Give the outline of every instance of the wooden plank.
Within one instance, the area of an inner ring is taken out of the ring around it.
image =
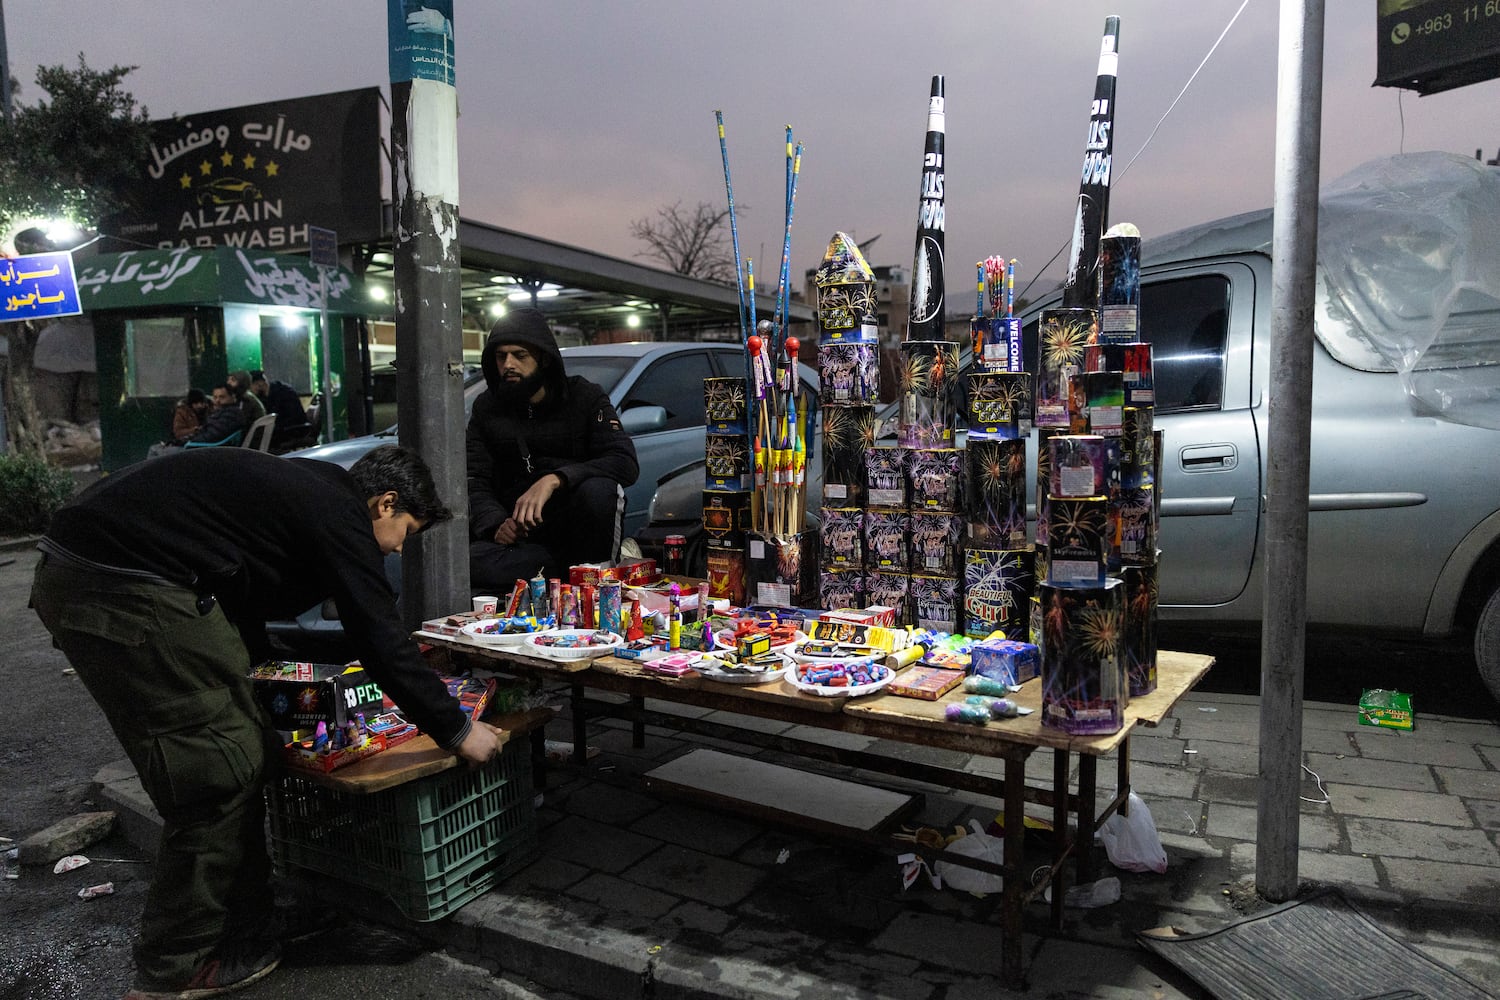
[[[328,773],[292,768],[287,772],[328,788],[353,794],[370,794],[459,766],[462,762],[450,752],[439,747],[429,736],[420,735],[397,746],[355,763]],[[505,731],[500,742],[502,746],[512,737],[527,733],[548,721],[554,713],[551,708],[537,708],[521,713],[488,716],[483,720]]]
[[[764,818],[835,834],[865,834],[881,830],[919,808],[922,798],[700,747],[644,774],[648,788],[684,795],[696,800]]]

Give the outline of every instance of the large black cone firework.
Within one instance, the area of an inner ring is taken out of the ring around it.
[[[936,341],[944,339],[944,250],[945,242],[944,145],[945,127],[944,96],[944,76],[938,75],[932,78],[924,156],[921,192],[912,277],[910,306],[906,339],[920,341]]]
[[[1099,58],[1095,91],[1090,110],[1089,127],[1074,223],[1074,228],[1063,298],[1064,307],[1096,307],[1098,303],[1099,244],[1107,221],[1111,174],[1113,126],[1120,18],[1110,15],[1106,20]]]

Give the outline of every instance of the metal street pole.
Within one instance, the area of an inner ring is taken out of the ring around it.
[[[1273,239],[1271,376],[1268,412],[1265,610],[1262,641],[1260,740],[1255,888],[1273,902],[1291,899],[1297,892],[1306,617],[1306,572],[1314,307],[1319,178],[1324,14],[1324,0],[1282,0],[1280,18]]]
[[[4,19],[3,0],[0,0],[0,107],[3,111],[4,120],[9,123],[12,117],[12,96],[11,81]]]
[[[432,471],[440,497],[454,512],[454,520],[415,537],[403,550],[403,612],[408,624],[469,607],[468,508],[464,437],[462,338],[454,49],[452,0],[428,0],[419,6],[387,0],[392,114],[392,180],[395,205],[394,264],[398,423],[399,441],[420,453]]]

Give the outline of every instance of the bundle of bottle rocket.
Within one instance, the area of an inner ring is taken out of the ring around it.
[[[1157,527],[1160,501],[1150,344],[1140,342],[1136,311],[1113,308],[1107,299],[1101,309],[1050,310],[1042,314],[1037,379],[1025,372],[1018,350],[975,352],[969,368],[960,373],[960,344],[943,341],[907,341],[900,345],[898,446],[875,447],[873,375],[879,367],[825,324],[820,343],[824,482],[820,547],[820,601],[822,608],[891,606],[908,625],[982,638],[995,634],[1036,644],[1042,652],[1044,725],[1077,734],[1118,732],[1130,696],[1148,693],[1156,686]],[[1027,447],[1033,428],[1037,424],[1036,538],[1027,537]],[[961,412],[968,431],[964,448],[954,447]]]

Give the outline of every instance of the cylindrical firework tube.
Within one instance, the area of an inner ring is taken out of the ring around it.
[[[1120,18],[1110,15],[1106,20],[1101,46],[1075,215],[1074,229],[1063,295],[1064,306],[1094,307],[1099,297],[1099,244],[1107,222],[1111,178],[1115,92]]]
[[[1026,544],[1028,483],[1026,472],[1026,439],[1009,438],[998,440],[970,440],[965,449],[965,510],[969,538],[983,543],[985,547],[1003,549],[1021,548]]]
[[[907,340],[899,345],[900,359],[900,406],[898,444],[906,448],[939,448],[952,446],[957,422],[957,398],[960,352],[960,344],[941,340],[923,341]]]
[[[1050,502],[1047,555],[1048,582],[1059,585],[1096,586],[1104,580],[1112,546],[1108,500],[1105,496],[1078,498],[1060,498],[1053,496]]]
[[[1123,573],[1125,592],[1125,636],[1124,641],[1129,692],[1132,697],[1148,694],[1157,688],[1158,573],[1155,565],[1126,567]]]
[[[1067,427],[1070,423],[1070,400],[1074,381],[1083,368],[1086,349],[1095,335],[1097,316],[1092,308],[1043,309],[1039,322],[1039,352],[1037,376],[1035,386],[1035,424],[1039,427]]]
[[[988,371],[970,371],[966,376],[969,439],[974,440],[977,436],[1007,438],[1029,438],[1031,427],[1031,374],[1026,372]]]
[[[603,581],[599,586],[598,598],[599,604],[599,627],[604,630],[623,635],[621,618],[622,614],[622,585],[616,581]]]
[[[548,612],[547,593],[547,580],[539,574],[529,580],[529,596],[531,612],[534,616],[541,617]]]
[[[945,116],[944,76],[932,77],[924,152],[921,192],[912,277],[907,340],[938,340],[944,335],[945,168],[944,163]]]
[[[583,628],[595,628],[597,620],[596,613],[596,589],[594,585],[588,584],[583,584],[578,588],[579,600],[579,626]]]
[[[1098,435],[1055,435],[1046,442],[1050,452],[1048,489],[1052,498],[1089,497],[1106,495],[1108,476],[1108,451],[1105,438]]]
[[[1129,224],[1121,224],[1110,229],[1100,241],[1100,343],[1131,343],[1139,340],[1140,257],[1141,239],[1138,228]]]
[[[1045,584],[1039,585],[1044,629],[1041,643],[1042,725],[1072,734],[1112,734],[1122,727],[1128,693],[1123,632],[1125,586],[1116,578],[1096,587],[1062,587]]]
[[[524,579],[518,579],[515,583],[506,605],[506,617],[514,617],[525,612],[525,604],[528,593],[528,582]]]
[[[970,637],[983,638],[999,630],[1008,640],[1027,641],[1029,637],[1029,599],[1034,590],[1034,552],[1030,549],[1009,550],[966,548],[964,553],[963,630]]]

